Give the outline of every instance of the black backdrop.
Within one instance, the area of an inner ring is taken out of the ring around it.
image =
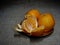
[[[57,0],[22,0],[24,1],[20,0],[1,0],[0,3],[0,45],[60,45],[60,3],[59,5],[60,2]],[[53,33],[50,35],[49,36],[36,38],[37,37],[31,37],[24,35],[25,34],[15,32],[13,28],[16,24],[21,22],[22,19],[23,21],[23,17],[26,11],[29,11],[27,10],[31,9],[34,8],[38,9],[41,13],[48,12],[52,13],[53,16],[55,20],[55,25]]]

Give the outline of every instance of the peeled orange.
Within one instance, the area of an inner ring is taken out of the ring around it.
[[[21,25],[20,24],[18,25],[19,29],[16,28],[17,31],[26,33],[27,35],[32,36],[45,36],[51,33],[52,29],[54,28],[55,22],[54,17],[51,15],[53,14],[47,13],[40,14],[38,10],[34,9],[30,9],[32,10],[27,11],[27,13],[26,13],[23,21]],[[38,19],[38,20],[37,21],[37,19]]]

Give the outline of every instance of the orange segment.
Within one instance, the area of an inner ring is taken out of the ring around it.
[[[35,17],[31,17],[27,18],[27,19],[23,21],[22,26],[22,27],[27,33],[31,33],[32,30],[36,28],[37,28],[37,21]]]

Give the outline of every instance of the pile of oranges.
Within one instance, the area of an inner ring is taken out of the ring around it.
[[[29,9],[31,10],[27,11],[24,17],[24,19],[21,25],[19,24],[17,25],[19,28],[20,29],[16,28],[16,31],[23,32],[30,36],[44,36],[49,35],[54,27],[55,23],[55,21],[52,15],[53,14],[47,13],[42,13],[42,14],[36,9]]]

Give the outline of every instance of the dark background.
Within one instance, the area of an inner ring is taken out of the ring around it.
[[[60,4],[59,0],[22,0],[24,1],[20,0],[1,0],[0,3],[0,45],[60,45]],[[25,35],[20,33],[20,34],[16,32],[15,32],[13,28],[16,24],[21,22],[21,19],[22,21],[24,17],[23,17],[27,10],[28,11],[30,9],[31,9],[34,8],[38,9],[41,13],[48,12],[52,13],[53,16],[55,20],[55,25],[53,33],[50,35],[49,36],[36,38],[37,37],[29,37]]]

